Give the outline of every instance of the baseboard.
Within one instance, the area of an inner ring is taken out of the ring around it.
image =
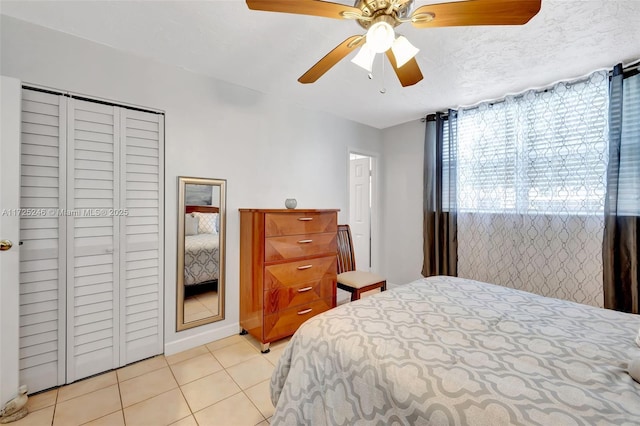
[[[180,352],[214,341],[237,334],[239,333],[240,327],[238,322],[224,327],[217,328],[213,330],[206,331],[201,333],[168,343],[164,344],[164,354],[168,356]]]

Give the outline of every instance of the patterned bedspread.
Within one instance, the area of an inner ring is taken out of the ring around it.
[[[219,236],[215,234],[202,233],[185,237],[185,267],[184,284],[189,285],[196,284],[218,279],[219,275]]]
[[[291,339],[271,379],[271,397],[276,409],[271,421],[274,425],[488,425],[640,425],[640,383],[634,382],[625,369],[633,357],[640,357],[640,348],[633,342],[640,326],[640,317],[540,296],[490,284],[450,277],[431,277],[344,305],[308,320]]]

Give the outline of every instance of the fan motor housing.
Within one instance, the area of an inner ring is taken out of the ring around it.
[[[356,0],[354,7],[355,7],[361,10],[363,15],[368,18],[375,18],[382,15],[387,15],[393,18],[393,22],[388,22],[394,27],[401,23],[398,19],[404,19],[409,16],[409,12],[415,0]],[[372,25],[374,21],[369,19],[365,20],[356,20],[364,29],[368,29]],[[391,7],[391,12],[387,14],[387,12]]]

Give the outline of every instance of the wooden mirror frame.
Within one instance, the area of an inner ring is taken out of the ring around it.
[[[226,207],[226,180],[188,177],[178,176],[178,209],[177,252],[177,282],[176,305],[176,332],[223,320],[225,307],[225,263]],[[189,322],[184,322],[184,306],[185,290],[184,279],[185,257],[185,214],[193,211],[219,213],[219,272],[217,289],[218,297],[218,314]],[[187,209],[185,204],[186,192],[186,185],[203,185],[218,186],[220,190],[219,207],[207,206],[200,206],[196,209]]]

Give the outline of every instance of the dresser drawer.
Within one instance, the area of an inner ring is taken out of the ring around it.
[[[291,212],[283,213],[265,213],[265,234],[267,237],[304,234],[337,232],[337,216],[335,212]]]
[[[281,287],[287,287],[301,283],[321,280],[324,278],[331,278],[335,279],[337,268],[337,259],[336,255],[326,257],[303,260],[268,266],[265,267],[264,276],[264,291]]]
[[[290,286],[273,288],[264,292],[264,315],[271,314],[291,308],[296,306],[310,303],[320,299],[329,298],[333,298],[333,289],[336,284],[335,280],[331,278],[326,278],[316,281],[303,283]]]
[[[265,239],[265,262],[277,261],[326,254],[337,254],[337,236],[335,232],[333,233],[311,234],[304,234],[293,236],[270,237]]]
[[[327,298],[292,308],[269,315],[265,315],[264,322],[264,335],[265,341],[272,341],[284,337],[292,335],[303,322],[312,317],[322,312],[329,310],[332,306],[332,302],[331,298]]]

